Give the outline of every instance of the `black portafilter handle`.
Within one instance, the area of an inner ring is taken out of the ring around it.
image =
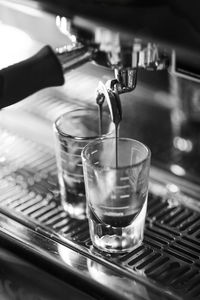
[[[64,75],[62,66],[58,58],[55,53],[50,46],[45,46],[36,54],[28,59],[10,66],[1,70],[0,71],[0,108],[2,108],[13,104],[27,97],[40,90],[48,87],[59,86],[64,84]]]

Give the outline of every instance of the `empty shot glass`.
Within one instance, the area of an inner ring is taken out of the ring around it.
[[[98,108],[80,108],[65,113],[58,118],[54,123],[55,141],[55,148],[57,164],[59,186],[60,186],[61,203],[64,209],[72,218],[83,219],[86,217],[86,207],[85,190],[81,156],[81,152],[88,142],[93,140],[101,135],[105,137],[111,135],[114,131],[114,127],[109,114],[104,110],[102,114],[102,132],[99,134],[99,113]]]
[[[100,250],[110,253],[121,253],[128,252],[140,245],[143,239],[145,220],[147,207],[148,183],[150,164],[150,150],[142,143],[136,140],[125,138],[118,138],[118,151],[116,152],[116,138],[109,138],[107,139],[101,138],[89,143],[83,150],[82,155],[83,167],[85,179],[85,183],[87,203],[87,210],[91,240],[94,246]],[[118,162],[116,167],[116,153]]]

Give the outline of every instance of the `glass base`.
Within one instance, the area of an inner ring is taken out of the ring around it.
[[[147,205],[147,200],[146,200],[140,212],[134,219],[131,224],[125,227],[114,227],[110,225],[100,222],[96,219],[91,217],[89,212],[89,218],[90,235],[93,245],[100,250],[104,252],[111,253],[126,253],[131,251],[138,247],[143,241],[145,221]]]

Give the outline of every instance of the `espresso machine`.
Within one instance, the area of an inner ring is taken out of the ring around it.
[[[2,266],[8,273],[1,269],[2,289],[9,300],[12,295],[32,295],[35,286],[41,281],[35,294],[48,299],[66,299],[68,294],[74,299],[200,299],[200,223],[199,219],[200,211],[200,102],[199,98],[200,64],[200,22],[198,17],[199,5],[196,0],[193,4],[181,1],[93,0],[82,1],[42,0],[35,1],[11,0],[0,0],[0,27],[11,42],[2,46],[2,58],[18,52],[17,61],[1,62],[0,79],[0,132],[2,144],[0,151],[0,226]],[[120,134],[140,140],[149,146],[152,152],[147,216],[143,243],[131,253],[117,256],[101,253],[91,247],[87,221],[78,221],[70,218],[60,205],[54,149],[52,139],[52,122],[64,111],[79,106],[98,105],[108,105],[113,122],[120,123]],[[20,43],[28,50],[24,55]]]

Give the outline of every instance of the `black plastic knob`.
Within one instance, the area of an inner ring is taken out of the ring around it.
[[[64,76],[63,72],[62,67],[55,53],[50,46],[45,46],[36,54],[28,59],[5,68],[0,71],[0,108],[8,106],[15,103],[40,90],[48,87],[57,86],[63,85],[64,81]]]

